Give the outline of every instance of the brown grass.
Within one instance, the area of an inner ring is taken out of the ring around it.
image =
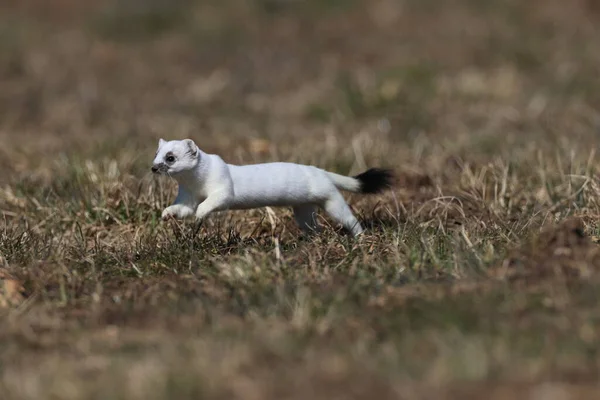
[[[600,184],[596,175],[600,96],[597,10],[593,2],[489,0],[417,1],[374,0],[332,1],[100,1],[94,2],[26,0],[3,5],[0,20],[0,310],[0,398],[5,399],[323,398],[482,399],[583,399],[598,397],[600,253],[597,246]],[[255,210],[215,215],[201,225],[159,222],[160,211],[173,200],[175,183],[149,175],[149,167],[159,137],[170,139],[193,137],[203,149],[234,163],[284,160],[311,164],[349,175],[373,166],[395,168],[398,178],[394,190],[379,197],[347,196],[369,231],[361,241],[355,241],[323,217],[326,232],[309,240],[300,238],[288,209]]]

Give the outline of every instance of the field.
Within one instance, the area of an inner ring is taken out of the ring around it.
[[[593,0],[255,0],[137,0],[133,1],[22,0],[2,3],[0,14],[0,397],[4,399],[367,399],[534,399],[567,400],[600,398],[600,244],[600,190],[598,145],[600,141],[600,8]],[[315,165],[342,174],[357,174],[369,167],[393,168],[397,176],[393,190],[377,196],[345,195],[368,231],[357,241],[321,214],[322,235],[301,237],[288,209],[262,209],[216,214],[201,224],[160,221],[160,212],[175,198],[176,182],[149,172],[159,139],[193,138],[205,152],[217,153],[230,163],[289,161]]]

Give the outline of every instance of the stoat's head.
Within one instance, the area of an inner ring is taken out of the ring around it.
[[[166,141],[160,138],[152,169],[152,173],[173,175],[190,170],[196,167],[200,155],[199,150],[193,140],[189,139],[182,140]]]

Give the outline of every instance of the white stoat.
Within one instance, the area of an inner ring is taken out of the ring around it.
[[[194,217],[198,220],[202,220],[212,212],[233,209],[245,209],[269,206],[289,206],[293,208],[295,220],[304,232],[319,230],[315,217],[316,206],[321,207],[337,222],[341,224],[355,236],[362,233],[363,229],[345,201],[338,189],[360,193],[377,193],[391,185],[392,173],[388,170],[374,168],[354,177],[343,176],[312,166],[281,162],[255,164],[240,166],[225,163],[220,156],[202,152],[191,139],[168,141],[160,139],[151,172],[172,176],[179,184],[178,194],[173,205],[166,208],[162,213],[162,219]]]

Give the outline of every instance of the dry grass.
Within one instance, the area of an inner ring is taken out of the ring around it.
[[[594,240],[599,233],[600,189],[596,151],[600,113],[598,12],[593,2],[491,0],[415,1],[411,0],[299,1],[168,1],[94,2],[26,0],[3,8],[0,24],[0,210],[0,391],[2,399],[337,398],[465,399],[585,399],[598,397],[600,252]],[[349,175],[371,166],[393,167],[399,175],[394,191],[378,197],[348,197],[369,230],[362,241],[353,240],[333,225],[313,239],[300,239],[289,210],[256,210],[216,215],[201,226],[158,222],[161,210],[173,199],[175,184],[147,173],[159,136],[168,139],[193,137],[205,151],[216,152],[232,163],[284,160],[311,164]]]

